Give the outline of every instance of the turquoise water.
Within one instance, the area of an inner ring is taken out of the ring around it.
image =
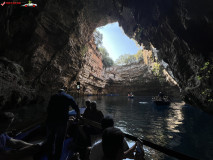
[[[83,101],[87,99],[94,100],[97,102],[97,108],[102,111],[104,115],[111,114],[115,121],[115,126],[121,129],[122,131],[144,139],[157,144],[194,157],[199,159],[208,160],[213,159],[213,116],[206,113],[197,108],[188,105],[184,105],[184,102],[177,102],[173,103],[169,106],[157,106],[151,102],[151,97],[136,97],[133,99],[129,99],[123,96],[112,96],[98,97],[93,96],[87,97],[78,100],[79,104],[83,103]],[[150,148],[145,146],[144,149],[145,149],[146,159],[174,159],[154,150]],[[130,146],[134,143],[129,141],[128,141]]]

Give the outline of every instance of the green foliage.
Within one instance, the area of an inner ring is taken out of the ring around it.
[[[200,80],[203,78],[201,76],[197,76],[197,79]]]
[[[108,52],[104,47],[100,47],[99,50],[102,55],[102,61],[104,68],[106,68],[111,66],[115,63],[114,62],[109,56],[109,53]]]
[[[114,63],[114,61],[109,57],[109,53],[108,52],[102,45],[103,36],[99,31],[95,30],[93,34],[94,35],[95,43],[98,48],[98,49],[100,52],[102,56],[102,61],[104,68],[106,68],[112,66]]]
[[[135,55],[125,54],[124,55],[120,55],[118,59],[117,59],[115,63],[119,65],[128,65],[133,63],[136,62],[136,58]]]
[[[103,35],[97,30],[95,30],[93,34],[95,41],[96,46],[98,47],[102,46]]]
[[[88,46],[86,45],[82,47],[81,46],[80,52],[81,56],[84,56],[88,50]]]
[[[139,61],[143,60],[143,54],[142,50],[139,50],[136,54],[130,55],[132,54],[126,54],[119,56],[119,57],[116,61],[115,63],[118,65],[127,65],[138,62]]]
[[[110,67],[114,64],[114,61],[109,57],[104,57],[102,61],[105,68]]]
[[[139,61],[143,59],[143,54],[142,50],[138,50],[138,52],[134,55],[136,59],[136,61]]]
[[[203,67],[201,68],[200,69],[199,75],[197,77],[198,80],[208,80],[210,77],[212,73],[213,69],[213,64],[212,64],[209,62],[205,62]]]
[[[159,76],[160,74],[160,64],[156,62],[153,64],[153,68],[152,71],[155,76]]]
[[[212,75],[213,68],[213,64],[208,61],[209,62],[205,62],[202,68],[201,67],[199,73],[197,77],[198,80],[203,82],[204,84],[209,82],[212,79],[210,79]],[[212,94],[212,89],[205,87],[203,87],[203,92],[202,90],[201,95],[203,95],[209,103],[213,103]]]

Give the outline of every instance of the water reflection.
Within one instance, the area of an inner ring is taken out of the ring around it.
[[[182,107],[179,106],[181,105],[178,106],[174,104],[173,104],[169,107],[171,107],[170,112],[168,114],[168,118],[166,118],[167,123],[167,127],[168,131],[176,133],[179,133],[180,131],[179,129],[181,128],[179,127],[178,126],[183,124],[184,116],[182,112]]]
[[[213,159],[213,128],[211,127],[213,123],[213,117],[195,108],[187,106],[187,107],[182,103],[176,103],[169,106],[155,106],[155,104],[151,103],[151,97],[135,97],[134,99],[130,99],[126,97],[115,97],[112,96],[108,97],[104,97],[100,98],[92,97],[88,97],[92,100],[97,100],[97,108],[101,110],[105,114],[111,114],[115,121],[115,126],[121,129],[122,131],[155,143],[195,157],[199,159]],[[146,154],[146,159],[173,159],[170,157],[168,157],[163,154],[149,148],[145,146]],[[129,142],[131,146],[134,143],[130,141]]]

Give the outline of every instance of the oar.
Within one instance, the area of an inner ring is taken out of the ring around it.
[[[143,144],[154,149],[166,154],[173,157],[184,160],[199,160],[195,158],[181,153],[161,146],[145,140],[139,138],[139,140],[143,142]],[[126,138],[131,139],[129,140],[137,141],[138,139],[138,138],[129,134],[124,133]]]
[[[19,131],[18,132],[14,137],[15,139],[15,137],[19,137],[20,134],[22,134],[21,138],[22,137],[24,136],[25,138],[27,135],[40,127],[42,123],[44,123],[46,118],[43,118],[39,121],[34,123],[26,128],[23,129]]]
[[[179,159],[186,160],[199,160],[197,159],[189,156],[175,151],[159,145],[153,143],[136,137],[126,133],[124,133],[125,137],[131,140],[135,141],[139,140],[140,141],[145,145],[161,152],[168,155]],[[97,122],[83,118],[80,119],[83,121],[83,122],[88,124],[92,126],[97,128],[102,129],[101,124]]]

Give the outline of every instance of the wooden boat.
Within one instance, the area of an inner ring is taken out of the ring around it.
[[[157,105],[159,106],[166,105],[170,105],[172,103],[169,101],[160,101],[154,100],[156,101],[152,101]]]
[[[179,159],[188,160],[197,160],[197,159],[173,150],[167,148],[142,139],[136,137],[129,134],[124,133],[125,137],[129,139],[134,141],[138,141],[147,146],[157,150],[168,155]],[[14,137],[15,138],[24,140],[29,139],[31,139],[27,141],[30,142],[33,140],[30,137],[36,133],[36,137],[39,134],[43,133],[44,126],[43,126],[39,124],[33,127],[32,127],[26,131],[21,133]],[[72,136],[71,138],[66,138],[64,142],[64,145],[62,155],[60,160],[67,160],[71,158],[73,156],[74,152],[71,150],[70,149],[70,145],[69,145],[73,140]],[[101,124],[90,120],[84,119],[82,119],[86,124],[101,129]],[[34,159],[37,160],[47,160],[47,158],[46,154],[41,152],[40,155],[38,155],[34,156]],[[85,109],[86,108],[83,108],[79,110],[83,113]],[[74,115],[74,111],[70,111],[70,115]],[[40,139],[41,142],[43,142],[44,138],[43,136],[43,139]]]
[[[25,129],[24,129],[14,136],[12,137],[15,139],[23,140],[30,143],[39,144],[43,144],[45,140],[46,136],[46,131],[45,120],[40,121],[42,122],[38,122],[32,125],[32,126]],[[62,152],[61,159],[59,160],[66,160],[73,156],[74,152],[70,149],[70,144],[73,143],[74,138],[72,137],[67,137],[64,142],[63,150]],[[42,151],[38,153],[34,155],[33,154],[33,159],[36,160],[46,160],[48,159],[46,153],[43,151]],[[70,112],[69,110],[69,116],[75,116],[76,114],[75,110],[71,110]],[[80,113],[83,114],[86,108],[78,108],[80,109]]]
[[[158,106],[166,105],[170,105],[171,103],[172,102],[167,99],[169,98],[164,98],[162,99],[157,96],[156,96],[152,98],[152,101]]]
[[[132,98],[131,99],[135,97],[133,96],[128,96],[128,98]]]

